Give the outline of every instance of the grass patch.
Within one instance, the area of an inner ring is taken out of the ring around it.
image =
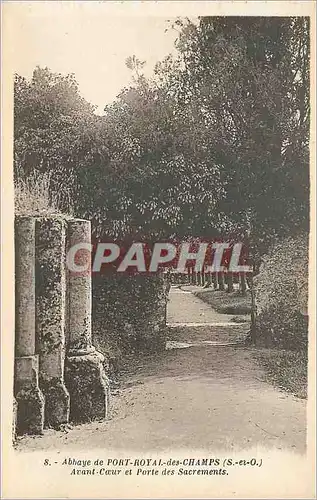
[[[290,393],[299,398],[303,399],[307,398],[307,351],[294,351],[274,349],[263,349],[254,351],[257,362],[264,367],[265,374],[267,379],[270,383],[286,392]]]
[[[34,171],[25,179],[17,177],[15,180],[14,192],[15,198],[15,214],[18,216],[50,216],[57,215],[67,217],[71,217],[73,210],[70,204],[68,204],[67,210],[59,211],[59,199],[58,194],[53,191],[51,187],[51,174],[47,173],[39,173]]]
[[[218,291],[212,290],[205,289],[194,292],[194,295],[213,307],[217,312],[225,314],[244,315],[251,313],[251,296],[250,291],[247,291],[245,295],[241,295],[240,291],[236,291],[229,293],[225,291]]]

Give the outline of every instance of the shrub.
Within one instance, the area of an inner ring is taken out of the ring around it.
[[[303,234],[296,237],[290,237],[285,239],[280,243],[273,246],[268,254],[264,257],[259,274],[255,279],[255,284],[257,308],[257,325],[259,333],[259,343],[268,346],[276,346],[286,349],[303,349],[307,347],[308,331],[307,303],[308,299],[308,234]]]
[[[157,351],[165,347],[165,337],[166,283],[162,276],[126,275],[121,274],[103,275],[93,276],[93,330],[94,340],[101,350],[106,354],[117,356],[124,353]]]

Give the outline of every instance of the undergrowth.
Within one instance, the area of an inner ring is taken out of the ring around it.
[[[307,351],[301,351],[298,352],[294,351],[274,349],[262,349],[264,348],[255,351],[256,358],[260,365],[263,366],[267,380],[275,386],[286,392],[288,392],[302,399],[307,398]]]

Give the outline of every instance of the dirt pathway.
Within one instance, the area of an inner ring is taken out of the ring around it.
[[[175,323],[229,323],[235,315],[231,315],[218,313],[207,304],[192,294],[190,290],[200,289],[202,288],[190,286],[192,287],[182,286],[184,287],[172,287],[170,292],[167,318],[167,322],[172,324]]]
[[[303,452],[305,448],[305,402],[287,394],[280,392],[264,381],[263,374],[254,359],[254,350],[243,347],[224,347],[205,345],[198,342],[198,346],[179,349],[170,349],[159,355],[148,357],[134,362],[133,367],[123,374],[121,387],[112,398],[111,420],[104,422],[95,422],[78,426],[67,432],[46,431],[43,437],[24,437],[19,442],[18,449],[25,451],[40,449],[88,449],[95,448],[146,451],[166,451],[177,448],[215,450],[237,450],[258,446]],[[171,329],[171,335],[182,335],[185,341],[215,338],[216,333],[210,322],[220,319],[211,308],[192,295],[172,291],[168,322],[188,323],[200,323],[201,318],[205,319],[206,326],[186,327],[180,331]]]
[[[239,343],[244,340],[249,331],[249,320],[245,323],[237,323],[232,320],[237,316],[226,314],[221,314],[217,312],[209,305],[190,292],[202,288],[191,286],[184,286],[182,287],[172,287],[169,297],[167,320],[169,328],[169,333],[167,345],[167,349],[178,347],[198,346],[203,344],[208,345],[223,345],[235,343]]]

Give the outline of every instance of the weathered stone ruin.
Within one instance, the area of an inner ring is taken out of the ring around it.
[[[66,260],[67,249],[79,242],[90,242],[91,227],[89,221],[78,219],[66,219],[58,216],[42,217],[23,216],[15,219],[15,251],[16,321],[14,395],[15,393],[15,422],[17,434],[41,434],[45,426],[56,428],[69,422],[83,422],[107,417],[109,402],[109,384],[103,365],[103,355],[96,351],[92,343],[91,320],[91,273],[72,273],[67,269]],[[85,251],[85,258],[90,259],[90,253]]]

